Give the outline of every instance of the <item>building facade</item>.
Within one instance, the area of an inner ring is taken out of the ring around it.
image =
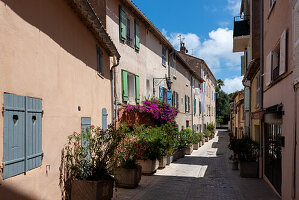
[[[245,116],[245,126],[246,134],[251,136],[252,139],[260,143],[260,175],[282,199],[299,199],[298,194],[297,174],[298,170],[297,147],[298,108],[297,103],[298,89],[298,53],[297,49],[298,43],[298,23],[299,21],[298,0],[282,1],[284,0],[263,0],[259,1],[247,0],[242,0],[240,12],[241,20],[235,20],[234,27],[234,52],[244,52],[241,61],[242,75],[244,75],[243,83],[245,90],[245,112],[250,111]]]
[[[0,72],[3,76],[0,80],[0,103],[3,107],[3,113],[0,117],[0,151],[1,169],[0,188],[1,198],[8,199],[23,199],[27,197],[35,199],[61,199],[61,194],[59,184],[61,157],[61,151],[67,141],[67,137],[75,131],[80,132],[81,128],[93,124],[106,128],[111,121],[112,106],[111,93],[111,69],[115,62],[120,56],[113,43],[88,4],[74,1],[46,0],[21,2],[9,1],[0,1],[0,32],[4,37],[0,37],[0,44],[2,51],[0,65]]]
[[[244,102],[244,90],[236,92],[235,92],[232,97],[232,102],[230,103],[231,109],[231,120],[230,118],[231,124],[231,130],[233,137],[240,139],[241,138],[245,135],[245,121]]]

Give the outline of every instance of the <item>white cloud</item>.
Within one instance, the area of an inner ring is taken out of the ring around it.
[[[230,11],[233,16],[237,16],[240,15],[241,0],[226,0],[228,1],[228,5],[227,5],[226,9]]]
[[[201,41],[199,36],[193,33],[186,33],[188,34],[180,33],[172,33],[168,36],[166,36],[176,49],[179,49],[179,35],[181,35],[184,40],[186,48],[189,50],[189,54],[193,54],[193,55],[198,57],[204,59],[212,71],[215,73],[219,72],[224,69],[235,70],[240,70],[240,53],[232,53],[233,43],[233,31],[226,28],[219,28],[216,30],[214,30],[209,33],[209,38],[205,40]]]
[[[229,78],[225,79],[224,82],[224,86],[222,88],[223,91],[229,94],[234,92],[238,90],[239,91],[243,89],[245,87],[242,84],[243,76],[239,76],[241,77],[236,77],[231,79]]]

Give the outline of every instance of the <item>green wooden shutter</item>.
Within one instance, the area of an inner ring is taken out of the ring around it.
[[[135,23],[135,46],[136,50],[138,50],[139,52],[140,46],[140,37],[139,24],[136,20]]]
[[[107,121],[108,115],[107,110],[108,109],[104,108],[102,110],[102,127],[103,131],[106,131],[107,129]]]
[[[127,72],[128,71],[122,70],[122,97],[123,101],[128,101],[128,76]]]
[[[136,88],[136,103],[140,103],[140,79],[138,75],[136,75],[135,78],[136,84],[135,82]]]
[[[120,39],[124,41],[126,40],[126,14],[123,8],[121,7],[123,6],[119,6],[119,21],[120,35]]]
[[[193,103],[194,107],[194,114],[196,114],[196,99],[194,99],[194,105]]]
[[[199,114],[201,114],[201,101],[199,101]]]

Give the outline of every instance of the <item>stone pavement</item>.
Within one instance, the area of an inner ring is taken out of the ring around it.
[[[196,199],[211,200],[274,200],[279,199],[262,179],[255,179],[241,178],[239,175],[239,171],[232,171],[230,162],[228,159],[231,153],[227,147],[229,140],[228,132],[223,131],[219,131],[215,138],[211,140],[198,150],[193,151],[192,155],[182,158],[168,166],[163,170],[159,170],[152,176],[142,176],[139,186],[135,189],[127,189],[119,188],[115,191],[113,200],[190,200]]]

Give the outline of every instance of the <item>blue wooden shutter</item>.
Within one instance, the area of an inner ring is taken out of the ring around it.
[[[104,108],[102,110],[102,128],[105,132],[107,129],[107,121],[108,115],[107,110],[108,109]]]
[[[159,86],[159,99],[162,103],[163,99],[163,87],[161,86]]]
[[[172,103],[172,90],[171,89],[167,89],[167,102],[171,107]]]
[[[43,157],[42,148],[42,100],[36,98],[26,97],[26,171],[39,167],[42,163],[42,155]]]
[[[25,97],[17,95],[12,94],[4,93],[4,108],[3,137],[3,179],[5,179],[19,174],[25,172]]]
[[[82,132],[81,137],[82,137],[81,140],[82,138],[81,142],[83,147],[86,147],[87,146],[86,141],[83,136],[83,134],[87,134],[87,133],[86,129],[90,127],[91,125],[91,118],[89,117],[82,117],[81,120],[81,134]]]

